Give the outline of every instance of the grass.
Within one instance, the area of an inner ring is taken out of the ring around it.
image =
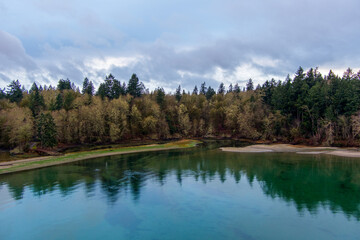
[[[20,171],[61,164],[64,163],[71,162],[93,158],[97,157],[113,155],[131,153],[150,151],[186,148],[194,147],[201,142],[196,140],[182,140],[180,141],[173,142],[162,144],[158,144],[146,145],[130,147],[123,147],[115,149],[105,149],[89,151],[79,152],[73,153],[69,153],[62,156],[47,157],[38,159],[29,159],[26,161],[18,163],[14,162],[14,164],[0,170],[0,174],[2,174]]]

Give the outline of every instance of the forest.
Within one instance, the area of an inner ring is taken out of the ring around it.
[[[302,143],[311,145],[340,146],[360,146],[360,72],[354,73],[349,67],[340,78],[331,71],[324,77],[315,67],[305,71],[300,66],[293,78],[288,77],[283,81],[271,79],[260,85],[255,86],[250,78],[244,87],[234,84],[226,87],[222,82],[217,89],[202,83],[199,87],[195,86],[192,92],[183,90],[180,86],[172,92],[167,93],[160,87],[152,91],[148,90],[134,73],[127,83],[119,81],[110,73],[96,90],[93,83],[88,78],[84,79],[81,89],[69,80],[59,79],[57,86],[43,86],[33,83],[31,89],[26,90],[18,80],[11,82],[6,89],[0,89],[0,147],[7,149],[17,148],[21,151],[28,151],[35,143],[42,148],[52,148],[60,145],[117,143],[132,140],[160,140],[186,138],[224,138],[258,140],[273,142]]]

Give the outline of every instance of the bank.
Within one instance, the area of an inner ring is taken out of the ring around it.
[[[324,154],[345,157],[360,158],[360,151],[356,148],[349,148],[327,147],[317,147],[301,145],[281,144],[254,144],[256,145],[251,145],[243,147],[227,147],[219,148],[223,151],[229,152],[246,153],[260,153],[269,152],[286,153],[290,152],[300,154],[311,154],[315,155]]]
[[[172,142],[161,144],[155,144],[125,147],[98,150],[68,153],[61,156],[53,156],[30,158],[21,160],[9,161],[0,163],[0,174],[5,174],[22,171],[51,166],[72,162],[84,160],[93,158],[124,154],[144,152],[168,150],[186,148],[194,147],[201,142],[197,140],[181,140],[179,141]]]

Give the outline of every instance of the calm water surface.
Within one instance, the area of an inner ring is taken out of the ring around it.
[[[360,160],[327,156],[308,156],[293,154],[277,154],[273,153],[255,154],[223,153],[217,149],[218,144],[209,144],[192,149],[126,155],[101,158],[14,174],[0,176],[0,239],[251,239],[360,239]]]

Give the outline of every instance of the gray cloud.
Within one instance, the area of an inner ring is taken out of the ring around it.
[[[31,70],[37,67],[35,62],[27,55],[23,46],[19,39],[10,34],[0,30],[0,70],[3,70],[22,67],[27,70]]]
[[[0,31],[0,73],[11,78],[19,67],[25,69],[23,81],[39,81],[56,84],[59,78],[68,78],[80,85],[85,75],[98,84],[110,72],[123,81],[127,81],[132,73],[137,73],[141,79],[152,87],[156,84],[173,90],[180,84],[189,90],[205,81],[216,89],[220,81],[244,83],[251,75],[257,83],[275,76],[283,80],[288,73],[294,73],[301,64],[305,69],[315,67],[343,69],[359,67],[360,51],[358,47],[360,15],[358,11],[360,2],[356,0],[333,1],[325,0],[312,1],[304,0],[295,2],[286,0],[264,1],[239,1],[227,0],[209,3],[204,1],[196,2],[185,0],[180,3],[167,4],[161,0],[150,3],[139,0],[128,4],[109,1],[100,6],[89,4],[85,5],[80,1],[73,4],[68,0],[60,4],[52,1],[34,0],[33,11],[39,10],[49,21],[48,25],[24,14],[24,20],[34,20],[36,24],[25,28],[22,22],[12,21],[14,32],[8,31],[18,37]],[[112,61],[105,61],[109,57],[117,58],[121,57],[128,58],[133,57],[138,59],[130,64],[117,64]],[[41,46],[36,55],[28,56],[20,40],[30,48],[34,42]],[[101,67],[87,64],[90,59],[103,59],[109,66]],[[26,34],[16,30],[22,28],[26,29]],[[15,16],[6,15],[10,20]],[[156,10],[151,11],[154,3]],[[119,8],[119,12],[113,9]]]

